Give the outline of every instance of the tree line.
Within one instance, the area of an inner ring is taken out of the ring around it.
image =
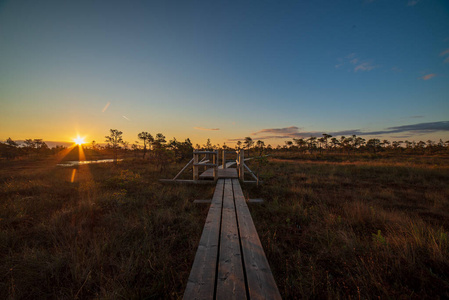
[[[237,141],[234,147],[229,147],[225,144],[212,144],[209,138],[204,145],[193,145],[188,137],[183,143],[174,138],[167,142],[165,137],[162,133],[158,133],[154,136],[147,131],[143,131],[137,134],[137,140],[130,146],[129,142],[123,140],[123,132],[116,129],[110,129],[109,135],[105,136],[104,144],[99,144],[95,141],[84,145],[83,148],[101,153],[112,151],[115,159],[120,155],[131,153],[136,157],[152,161],[161,168],[170,161],[179,162],[191,157],[193,150],[243,149],[247,150],[247,157],[254,153],[260,156],[263,152],[284,151],[294,151],[305,154],[342,153],[349,155],[356,153],[374,153],[387,152],[417,154],[431,154],[447,152],[449,148],[449,141],[440,140],[436,142],[430,140],[417,142],[405,140],[396,141],[382,140],[374,138],[367,140],[356,135],[335,137],[329,134],[323,133],[321,137],[312,136],[308,138],[294,138],[274,147],[267,145],[261,140],[254,141],[251,137],[246,137],[241,141]],[[0,157],[4,159],[13,159],[23,156],[36,157],[57,154],[68,147],[60,145],[51,148],[41,139],[27,139],[21,144],[9,138],[4,142],[0,142]]]
[[[354,135],[347,137],[342,135],[338,138],[323,132],[322,137],[312,136],[306,139],[302,138],[293,139],[289,141],[285,141],[285,145],[282,148],[289,150],[296,150],[300,152],[315,153],[347,153],[348,155],[352,153],[368,153],[391,152],[402,153],[419,154],[444,152],[449,150],[449,141],[444,142],[441,138],[437,143],[431,140],[423,141],[390,141],[385,139],[381,140],[376,138],[369,139],[367,140],[361,137]]]

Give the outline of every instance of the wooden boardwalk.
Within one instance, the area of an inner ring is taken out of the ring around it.
[[[267,260],[242,192],[238,179],[218,179],[217,184],[203,231],[184,295],[183,299],[281,299],[278,289],[272,274]]]
[[[225,178],[238,178],[238,173],[236,168],[227,168],[225,169],[219,169],[217,170],[218,174],[218,179]],[[199,175],[199,178],[202,179],[209,179],[214,178],[213,171],[214,171],[213,168],[210,168],[206,170],[206,171]]]

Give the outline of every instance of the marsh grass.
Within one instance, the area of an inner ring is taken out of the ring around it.
[[[106,164],[79,166],[76,170],[75,182],[71,182],[72,169],[38,166],[34,170],[19,164],[2,165],[0,177],[1,214],[0,257],[0,299],[73,298],[108,298],[112,299],[153,298],[179,298],[182,294],[202,230],[208,207],[192,205],[193,199],[212,195],[213,187],[163,186],[156,179],[165,176],[143,161],[127,161],[116,165]]]
[[[251,212],[279,287],[284,298],[291,299],[326,298],[330,299],[349,298],[393,298],[432,299],[449,297],[449,185],[449,167],[443,164],[428,163],[425,159],[412,163],[408,161],[401,163],[393,160],[336,162],[272,159],[266,170],[265,184],[259,188],[246,187],[249,195],[266,199],[264,205],[251,205]]]
[[[0,162],[0,299],[94,298],[117,299],[177,299],[182,297],[208,211],[208,205],[194,205],[192,200],[211,198],[214,186],[162,185],[158,178],[172,178],[183,165],[174,165],[161,172],[142,160],[125,160],[117,164],[102,164],[78,166],[72,183],[73,168],[56,167],[52,160]],[[449,297],[449,167],[445,159],[421,157],[417,160],[384,158],[370,159],[353,157],[348,160],[290,158],[271,158],[260,170],[263,186],[244,185],[243,190],[246,198],[265,198],[264,204],[250,204],[251,213],[282,296],[286,299],[392,298],[431,299]]]

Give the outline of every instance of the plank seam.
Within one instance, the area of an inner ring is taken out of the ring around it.
[[[220,257],[221,237],[222,224],[223,208],[224,191],[225,185],[225,181],[222,179],[219,180],[223,180],[223,189],[221,195],[221,203],[220,220],[219,233],[217,255],[216,264],[215,277],[214,284],[214,288],[213,299],[216,300],[217,287],[218,277],[219,261]]]
[[[241,255],[242,266],[244,278],[246,295],[247,299],[250,299],[250,295],[249,290],[247,276],[245,264],[244,256],[241,238],[240,232],[239,219],[238,221],[237,206],[235,201],[234,184],[234,180],[231,181],[232,185],[233,198],[234,206],[234,211],[236,216],[237,230],[239,242],[240,249]]]

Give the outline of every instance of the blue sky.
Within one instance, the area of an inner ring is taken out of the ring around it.
[[[368,1],[135,1],[25,1],[0,1],[0,139],[43,138],[47,140],[67,141],[79,134],[91,140],[102,142],[111,127],[122,130],[125,139],[133,143],[140,131],[163,132],[170,140],[173,136],[180,140],[190,137],[194,143],[204,143],[208,137],[215,143],[232,144],[234,140],[250,136],[254,139],[264,139],[274,145],[293,137],[316,135],[332,132],[401,140],[449,139],[449,2],[423,0],[399,1],[378,0]]]

